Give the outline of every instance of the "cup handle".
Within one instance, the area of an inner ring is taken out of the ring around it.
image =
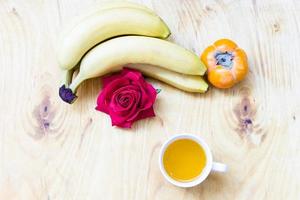
[[[222,172],[222,173],[226,172],[228,168],[226,164],[215,162],[213,162],[212,167],[212,171],[217,172]]]

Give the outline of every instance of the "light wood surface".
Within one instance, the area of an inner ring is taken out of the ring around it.
[[[299,133],[300,101],[300,68],[299,64],[300,48],[300,2],[296,0],[159,0],[137,0],[154,10],[166,21],[172,32],[171,40],[199,54],[208,45],[220,38],[230,38],[237,42],[247,53],[249,58],[250,72],[246,80],[231,90],[218,90],[212,87],[207,94],[191,94],[180,91],[154,80],[149,80],[157,87],[162,88],[155,105],[156,117],[140,121],[129,131],[111,127],[109,116],[94,110],[95,100],[101,87],[100,79],[89,80],[79,89],[80,99],[72,106],[63,103],[58,96],[60,73],[55,53],[59,34],[64,26],[75,16],[98,1],[90,0],[0,0],[0,161],[0,200],[94,200],[98,199],[151,200],[234,200],[265,200],[300,199],[300,137]],[[229,171],[225,174],[213,174],[200,186],[189,189],[182,189],[171,185],[164,180],[158,168],[158,154],[161,144],[169,137],[178,133],[193,133],[204,137],[212,149],[215,160],[229,164]],[[247,124],[244,120],[251,120],[252,124]]]

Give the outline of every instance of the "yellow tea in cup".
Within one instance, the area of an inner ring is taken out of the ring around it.
[[[171,143],[166,149],[163,156],[163,165],[165,170],[169,176],[173,179],[178,181],[185,182],[191,181],[199,176],[206,165],[206,157],[204,149],[196,142],[190,139],[178,139]]]

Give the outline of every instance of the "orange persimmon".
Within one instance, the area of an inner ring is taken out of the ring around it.
[[[237,83],[244,79],[248,72],[248,66],[246,53],[240,48],[232,41],[228,39],[221,39],[216,41],[213,45],[207,47],[202,54],[201,57],[202,62],[208,67],[207,73],[209,82],[213,85],[218,88],[229,88],[233,86]]]

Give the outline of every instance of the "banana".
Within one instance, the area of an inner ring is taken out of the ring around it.
[[[72,20],[72,21],[67,24],[61,35],[62,38],[61,39],[63,38],[76,27],[76,26],[87,18],[98,13],[103,12],[103,10],[113,9],[118,8],[133,8],[142,10],[146,12],[155,16],[157,16],[157,15],[154,11],[143,5],[137,3],[127,2],[107,2],[103,3],[103,2],[94,5],[88,9],[84,11],[79,16],[75,16]]]
[[[194,75],[188,75],[182,74],[175,72],[159,67],[147,64],[127,64],[126,67],[138,70],[142,72],[145,76],[156,79],[176,88],[187,92],[198,93],[205,93],[208,89],[208,85],[204,79],[200,76]],[[64,84],[60,89],[59,93],[61,98],[66,102],[72,104],[77,98],[76,94],[69,88],[66,88]]]
[[[190,79],[191,76],[184,76],[175,72],[192,75],[202,75],[206,72],[206,67],[195,54],[173,43],[155,38],[140,36],[126,36],[112,39],[98,45],[86,54],[82,60],[80,66],[80,70],[76,78],[74,79],[69,88],[64,86],[60,88],[60,95],[63,100],[71,104],[76,98],[76,91],[79,85],[85,80],[96,77],[101,76],[120,70],[124,66],[131,63],[136,63],[149,64],[157,66],[157,70],[149,69],[147,70],[145,65],[137,65],[139,70],[146,73],[151,77],[157,78],[185,91],[205,91],[205,86],[201,89],[191,89],[199,84],[198,88],[203,86],[202,80],[195,78],[201,76],[194,76]],[[158,70],[158,67],[166,69]],[[167,70],[175,71],[169,73]],[[195,80],[190,82],[184,80]],[[180,75],[182,78],[177,79]]]
[[[64,38],[58,50],[58,61],[61,68],[65,70],[72,69],[80,60],[85,53],[94,46],[99,43],[110,38],[122,35],[144,35],[153,37],[166,38],[171,34],[167,26],[159,17],[140,9],[123,7],[121,8],[115,8],[104,10],[89,16],[71,30]]]
[[[158,67],[146,64],[130,64],[126,66],[126,67],[139,70],[143,73],[143,75],[159,80],[183,91],[195,93],[205,93],[208,89],[208,85],[202,77],[197,75],[187,75],[178,73],[171,71]]]

